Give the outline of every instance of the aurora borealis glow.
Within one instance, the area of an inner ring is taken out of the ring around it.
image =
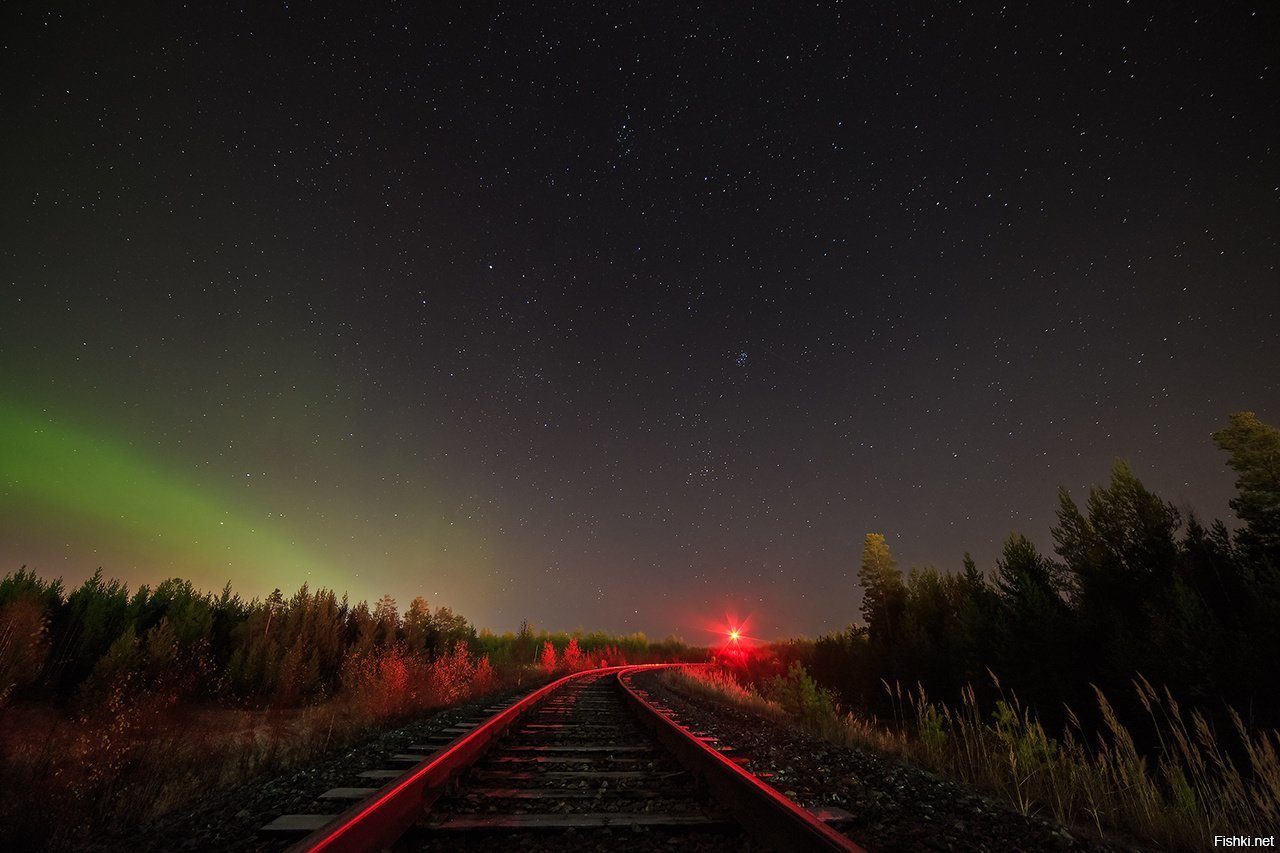
[[[82,432],[45,416],[34,416],[9,403],[0,408],[0,439],[7,449],[0,461],[0,477],[7,486],[0,508],[5,541],[43,553],[43,541],[65,540],[68,550],[88,544],[80,531],[92,529],[99,548],[106,554],[130,554],[137,565],[167,564],[173,573],[192,568],[225,572],[237,587],[252,585],[255,565],[263,564],[300,569],[330,569],[323,560],[285,539],[283,519],[255,518],[228,496],[218,497],[212,489],[200,489],[192,478],[164,472],[133,451],[102,436]]]
[[[1047,549],[1059,484],[1080,493],[1125,456],[1150,488],[1208,518],[1227,517],[1232,477],[1208,436],[1237,409],[1280,423],[1280,212],[1275,7],[1244,4],[1197,14],[1156,4],[847,9],[836,2],[779,11],[608,3],[455,10],[371,3],[332,15],[280,6],[115,14],[99,7],[5,11],[5,157],[0,348],[0,558],[76,584],[98,567],[134,586],[174,575],[255,597],[308,582],[363,598],[424,596],[499,631],[531,623],[711,640],[702,627],[732,610],[761,638],[841,628],[857,615],[856,566],[865,532],[883,531],[901,564],[957,568],[966,549],[989,569],[1005,535],[1019,529]]]

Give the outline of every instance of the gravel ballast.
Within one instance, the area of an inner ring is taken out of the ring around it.
[[[641,673],[634,680],[676,713],[682,724],[712,736],[736,755],[748,759],[747,769],[758,774],[773,774],[764,780],[801,805],[814,811],[833,805],[854,815],[838,828],[870,851],[914,853],[921,851],[1130,851],[1142,849],[1116,842],[1101,842],[1083,837],[1046,819],[1021,815],[1006,804],[984,797],[967,787],[873,752],[831,744],[756,714],[675,689],[661,673]]]

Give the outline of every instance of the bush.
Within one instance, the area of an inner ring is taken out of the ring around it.
[[[833,692],[820,687],[799,662],[794,662],[785,675],[775,677],[765,683],[763,693],[766,699],[777,703],[794,719],[809,728],[816,729],[825,721],[834,716],[836,704]]]

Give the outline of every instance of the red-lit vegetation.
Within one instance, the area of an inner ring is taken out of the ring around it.
[[[287,599],[278,592],[246,604],[227,587],[220,595],[204,595],[179,578],[133,591],[99,573],[71,592],[24,569],[0,579],[0,848],[74,844],[89,827],[121,833],[138,827],[214,786],[230,785],[313,758],[376,727],[513,685],[591,666],[694,656],[679,640],[652,644],[641,634],[615,637],[597,633],[537,634],[525,623],[517,633],[476,632],[464,617],[417,597],[402,615],[391,597],[353,605],[329,590],[303,588]]]

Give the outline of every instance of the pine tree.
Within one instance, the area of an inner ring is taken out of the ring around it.
[[[1264,423],[1253,412],[1237,412],[1230,415],[1229,426],[1213,434],[1214,443],[1230,454],[1228,464],[1236,473],[1238,494],[1229,504],[1246,526],[1240,537],[1241,543],[1269,563],[1272,570],[1280,570],[1280,429]]]
[[[1059,525],[1052,530],[1056,550],[1065,562],[1073,612],[1082,646],[1077,660],[1088,661],[1089,677],[1105,689],[1122,689],[1137,671],[1154,678],[1162,671],[1160,659],[1164,652],[1154,647],[1155,622],[1177,576],[1179,557],[1177,533],[1182,517],[1176,508],[1145,488],[1124,460],[1115,461],[1109,486],[1092,488],[1083,514],[1064,489],[1060,491]]]
[[[905,606],[906,592],[902,577],[883,534],[869,532],[865,538],[862,559],[858,575],[863,591],[861,612],[873,643],[885,646],[892,645],[900,626],[901,618]]]

